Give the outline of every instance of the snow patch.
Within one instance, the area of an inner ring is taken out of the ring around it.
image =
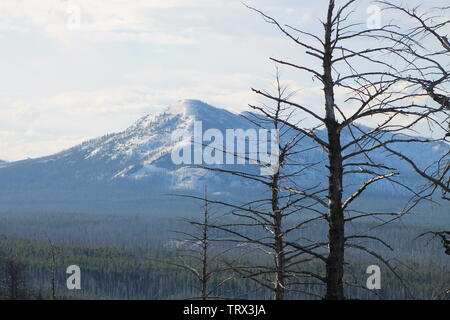
[[[166,171],[166,169],[162,168],[152,165],[146,165],[142,167],[142,168],[135,172],[130,175],[130,177],[137,178],[141,178],[146,177],[157,174],[165,173]]]

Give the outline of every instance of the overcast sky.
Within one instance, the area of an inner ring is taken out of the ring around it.
[[[274,66],[267,58],[274,57],[306,60],[302,50],[295,46],[257,15],[246,8],[237,0],[2,0],[0,4],[0,159],[9,161],[51,154],[90,138],[125,129],[141,116],[154,112],[181,99],[199,99],[219,107],[240,111],[258,98],[250,93],[250,87],[265,87],[273,80]],[[248,0],[248,4],[255,6],[282,21],[318,34],[322,31],[317,18],[324,18],[326,1],[272,0]],[[286,72],[286,79],[295,89],[299,89],[299,98],[310,102],[320,89],[317,83],[312,83],[310,77],[302,77]],[[370,17],[367,11],[370,1],[361,0],[355,17],[362,22]],[[445,5],[447,1],[427,1],[435,5]],[[419,1],[397,1],[412,6]]]

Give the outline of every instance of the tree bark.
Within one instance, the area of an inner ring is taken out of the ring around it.
[[[208,244],[209,240],[208,233],[208,206],[207,193],[205,188],[205,198],[204,219],[203,223],[202,244],[202,263],[201,296],[202,300],[207,300],[207,295],[208,295],[207,291],[208,273]]]
[[[326,263],[326,280],[327,284],[326,293],[324,299],[329,300],[340,300],[344,299],[343,286],[344,244],[345,240],[344,235],[344,217],[342,207],[342,188],[343,166],[342,151],[340,139],[340,129],[335,117],[335,113],[334,82],[332,76],[332,65],[333,45],[331,40],[333,31],[333,19],[334,1],[330,1],[328,10],[327,21],[325,25],[325,40],[323,66],[324,72],[323,78],[324,84],[325,110],[325,123],[328,135],[328,168],[329,172],[328,195],[328,255]]]
[[[272,181],[272,211],[274,215],[274,219],[273,220],[274,224],[275,256],[275,265],[276,269],[274,289],[275,293],[275,300],[283,300],[285,291],[285,265],[284,244],[282,230],[282,215],[279,209],[279,197],[278,193],[279,181],[279,172],[274,174]]]
[[[329,199],[328,220],[329,227],[328,236],[328,255],[326,263],[326,273],[327,289],[325,299],[330,300],[339,300],[344,299],[343,287],[344,245],[344,236],[345,232],[344,225],[344,217],[342,207],[342,176],[343,172],[340,139],[340,135],[336,128],[337,124],[335,121],[328,124],[329,150],[328,156],[329,160],[329,182],[328,195]]]

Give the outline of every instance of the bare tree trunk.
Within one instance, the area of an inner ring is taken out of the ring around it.
[[[202,235],[202,265],[201,288],[201,296],[202,300],[206,300],[208,295],[207,291],[208,275],[208,245],[209,241],[208,234],[208,205],[207,192],[205,187],[204,214],[203,226]]]
[[[55,300],[56,300],[56,267],[57,263],[56,258],[56,252],[55,247],[49,236],[47,235],[48,240],[50,245],[52,260],[51,275],[52,273],[51,279],[52,295],[52,299]]]
[[[345,243],[344,230],[344,217],[342,207],[342,183],[343,165],[341,153],[340,136],[336,128],[338,124],[334,121],[327,125],[329,141],[329,151],[328,155],[329,161],[329,186],[328,190],[329,204],[328,214],[329,224],[328,240],[329,244],[326,266],[327,291],[325,297],[326,300],[344,299],[343,286],[344,247]]]
[[[274,213],[274,217],[273,221],[274,225],[275,253],[275,268],[276,270],[274,292],[275,290],[275,300],[283,300],[285,291],[285,262],[284,245],[284,241],[282,231],[282,214],[279,209],[279,194],[278,190],[279,180],[279,172],[274,174],[272,181],[272,210]]]
[[[344,299],[343,286],[344,244],[345,246],[344,227],[344,217],[342,207],[342,185],[343,167],[342,150],[340,140],[340,136],[339,125],[335,117],[335,111],[334,84],[332,76],[332,54],[333,50],[331,41],[333,29],[333,19],[334,1],[330,1],[328,10],[327,21],[325,28],[325,46],[323,62],[324,73],[323,77],[324,83],[325,107],[326,114],[325,123],[327,129],[329,146],[328,150],[329,172],[328,195],[328,217],[329,221],[328,242],[328,255],[326,263],[326,274],[327,290],[324,299],[331,300]]]

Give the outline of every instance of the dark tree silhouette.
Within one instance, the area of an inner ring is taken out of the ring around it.
[[[224,267],[218,259],[227,251],[214,251],[210,248],[214,241],[218,241],[212,233],[212,224],[218,224],[212,215],[206,187],[205,192],[203,197],[194,197],[203,201],[203,211],[201,220],[191,219],[184,219],[184,222],[192,229],[185,231],[173,231],[181,237],[176,240],[182,245],[177,255],[181,263],[167,262],[170,264],[181,268],[191,273],[197,281],[200,293],[200,297],[193,297],[193,299],[199,299],[203,300],[224,298],[217,295],[217,290],[226,282],[232,279],[232,275],[226,274],[228,268]],[[186,195],[175,195],[181,197],[193,197]]]
[[[416,126],[424,122],[442,129],[442,120],[448,118],[448,109],[440,105],[435,107],[415,102],[419,95],[412,86],[398,90],[408,80],[400,74],[405,71],[402,66],[393,64],[384,57],[395,55],[397,51],[392,44],[400,45],[402,40],[394,39],[393,34],[405,39],[405,33],[398,32],[396,25],[387,25],[369,29],[363,24],[349,22],[352,11],[351,7],[357,4],[356,0],[346,1],[338,8],[335,0],[329,0],[325,19],[322,23],[323,34],[313,34],[285,24],[257,9],[249,7],[278,29],[308,55],[319,61],[321,68],[272,58],[276,63],[310,75],[321,83],[323,91],[323,102],[321,106],[309,105],[292,99],[283,99],[254,88],[256,94],[275,102],[281,102],[289,106],[303,117],[307,117],[319,125],[307,128],[290,121],[282,122],[311,139],[327,156],[328,180],[316,190],[327,207],[328,237],[328,253],[325,260],[326,273],[323,278],[326,285],[325,299],[344,299],[344,269],[346,248],[362,251],[378,259],[396,274],[386,259],[356,242],[362,239],[374,240],[390,248],[383,240],[366,234],[346,235],[345,224],[356,219],[378,216],[394,216],[391,220],[412,212],[417,202],[406,205],[400,212],[361,212],[351,206],[373,185],[382,180],[390,181],[413,195],[423,199],[413,185],[408,185],[399,179],[400,171],[396,168],[390,168],[375,159],[373,155],[381,152],[388,156],[396,156],[403,159],[409,159],[414,166],[416,162],[397,148],[405,143],[417,145],[442,141],[443,137],[433,138],[422,138],[414,135]],[[366,177],[359,187],[345,185],[345,178],[349,175]],[[424,88],[434,100],[442,101],[441,95],[437,96],[434,90],[437,84],[433,82]],[[378,120],[374,128],[368,129],[360,123],[374,118]],[[354,44],[357,39],[369,44],[369,48],[361,49]],[[343,131],[348,131],[353,138],[349,141],[343,141],[341,135]],[[326,137],[321,136],[317,131],[320,127],[326,129]],[[343,94],[343,98],[336,97],[337,89]]]
[[[4,299],[11,300],[20,300],[29,299],[31,290],[29,281],[25,265],[16,260],[18,259],[8,257],[0,260],[0,296],[4,297]]]

